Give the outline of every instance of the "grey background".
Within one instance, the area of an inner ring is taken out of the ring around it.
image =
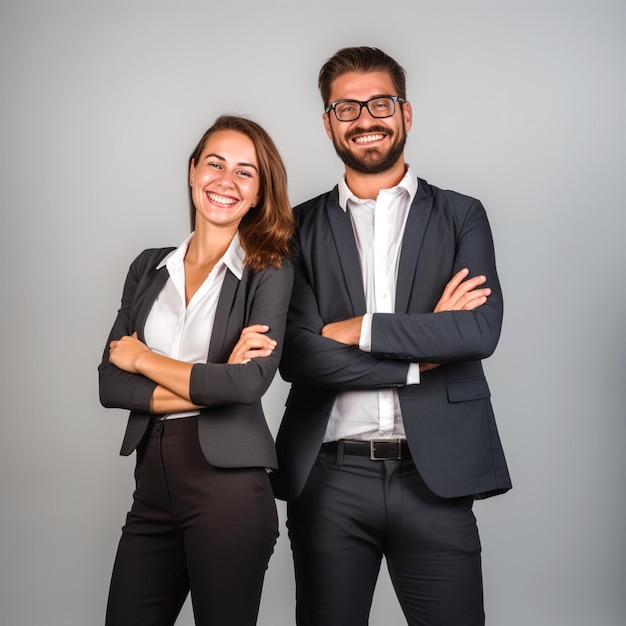
[[[321,63],[343,45],[380,45],[407,69],[415,120],[407,148],[407,161],[431,183],[480,197],[491,218],[505,298],[505,323],[499,348],[486,366],[515,488],[510,494],[475,505],[483,537],[487,622],[496,626],[619,626],[626,616],[625,572],[624,447],[624,210],[626,75],[625,3],[607,0],[447,0],[211,2],[0,0],[0,138],[2,415],[0,441],[0,620],[10,626],[82,626],[102,623],[110,571],[120,528],[131,497],[133,460],[117,457],[126,418],[123,411],[105,410],[98,404],[96,367],[118,303],[129,261],[145,246],[177,245],[187,234],[186,159],[199,136],[221,112],[249,115],[269,129],[287,162],[293,204],[333,186],[342,167],[323,131],[316,77]],[[259,624],[275,626],[293,625],[293,581],[285,526],[267,575]],[[372,625],[404,624],[385,570],[381,573],[372,614]],[[287,385],[277,379],[264,401],[273,431],[278,427]],[[179,623],[192,624],[188,604]]]

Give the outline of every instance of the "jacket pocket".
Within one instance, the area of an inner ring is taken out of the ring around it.
[[[483,377],[474,378],[447,382],[447,389],[448,401],[452,403],[490,398],[490,391],[486,379]]]

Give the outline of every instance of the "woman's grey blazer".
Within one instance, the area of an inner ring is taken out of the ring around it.
[[[195,364],[192,369],[190,384],[190,397],[193,402],[202,407],[199,417],[199,441],[207,461],[217,467],[257,467],[276,468],[277,464],[274,443],[263,413],[261,399],[276,373],[281,355],[287,310],[293,282],[293,271],[289,261],[284,261],[280,269],[270,268],[254,273],[245,268],[241,281],[228,269],[220,293],[206,364]],[[148,430],[151,419],[161,417],[150,413],[150,401],[156,383],[141,375],[128,373],[109,363],[109,342],[136,331],[140,340],[144,341],[144,326],[152,305],[170,276],[166,267],[157,268],[160,261],[175,248],[144,250],[131,265],[124,286],[121,305],[106,345],[99,369],[100,400],[104,407],[129,409],[130,414],[121,449],[121,455],[129,455],[136,449]],[[247,364],[229,365],[227,361],[244,328],[256,323],[269,325],[268,335],[279,343],[271,356],[254,359]]]

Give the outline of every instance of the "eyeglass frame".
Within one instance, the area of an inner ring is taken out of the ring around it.
[[[359,101],[355,99],[343,99],[335,101],[329,104],[325,111],[327,115],[332,109],[338,122],[350,122],[358,120],[362,113],[363,107],[367,108],[369,114],[376,119],[385,119],[394,115],[397,107],[397,103],[403,104],[407,102],[407,100],[400,96],[380,95],[371,98],[365,101]],[[393,104],[393,111],[389,115],[379,116],[375,115],[369,108],[369,103],[383,98],[388,98],[392,100]],[[348,120],[342,120],[338,117],[335,106],[346,102],[352,102],[359,105],[359,113],[355,118]]]

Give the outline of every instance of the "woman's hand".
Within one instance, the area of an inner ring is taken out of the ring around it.
[[[232,352],[228,360],[228,364],[238,364],[247,363],[254,358],[265,357],[270,356],[278,343],[266,335],[269,329],[268,325],[256,324],[243,329],[239,339]]]
[[[136,374],[140,373],[136,366],[137,358],[150,351],[148,347],[137,338],[136,332],[131,336],[124,336],[117,340],[111,341],[110,346],[109,361],[118,368],[130,373]]]

